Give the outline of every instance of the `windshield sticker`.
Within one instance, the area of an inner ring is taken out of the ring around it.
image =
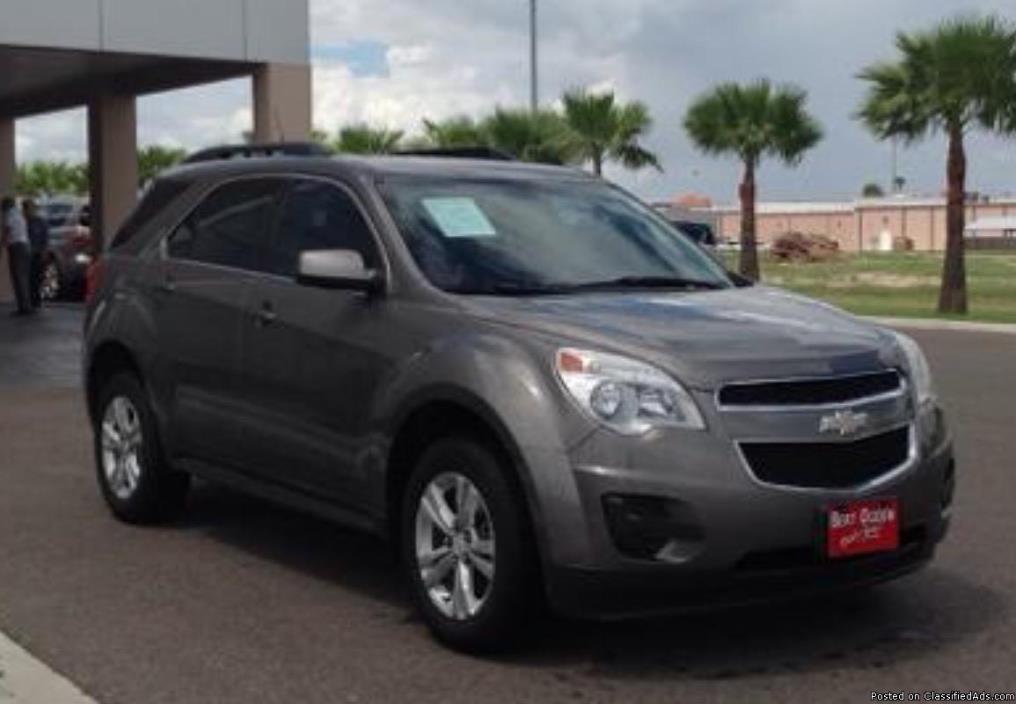
[[[427,198],[422,201],[428,212],[441,230],[443,235],[448,238],[496,237],[497,233],[493,225],[481,209],[473,199],[464,197],[448,197],[446,198]]]

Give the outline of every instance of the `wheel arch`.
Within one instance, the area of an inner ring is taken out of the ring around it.
[[[534,495],[535,490],[523,452],[506,425],[484,400],[464,390],[447,385],[416,395],[392,425],[395,429],[385,465],[384,502],[387,534],[395,546],[400,542],[399,527],[400,505],[415,459],[428,445],[441,438],[461,434],[478,439],[496,452],[521,503],[524,516],[542,560],[543,542],[539,538],[542,522]]]
[[[141,383],[144,383],[140,366],[135,355],[126,345],[118,341],[108,341],[99,345],[91,355],[86,374],[86,391],[87,405],[90,418],[94,421],[97,410],[96,405],[99,401],[99,394],[105,383],[118,373],[126,371],[135,374]]]

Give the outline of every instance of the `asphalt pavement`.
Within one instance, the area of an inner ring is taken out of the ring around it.
[[[931,567],[895,583],[855,594],[793,604],[612,624],[547,620],[531,650],[508,657],[481,659],[455,654],[436,644],[412,613],[384,544],[350,531],[214,487],[199,486],[186,519],[177,525],[140,529],[120,525],[107,514],[95,486],[89,432],[77,380],[79,311],[59,308],[33,320],[8,320],[0,309],[0,630],[103,704],[315,702],[636,702],[796,700],[868,702],[873,691],[1016,691],[1016,548],[1016,425],[1016,336],[966,332],[915,331],[935,369],[956,435],[959,460],[959,485],[952,533]]]

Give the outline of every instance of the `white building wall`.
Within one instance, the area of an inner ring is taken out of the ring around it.
[[[148,54],[243,61],[306,64],[309,60],[309,0],[3,0],[0,22],[0,45],[24,46]]]
[[[100,0],[4,0],[0,5],[2,12],[0,19],[0,45],[59,47],[73,49],[99,50],[101,46],[101,21]]]
[[[245,58],[244,0],[103,0],[104,49],[108,51],[131,53],[154,53],[178,56],[226,59]]]

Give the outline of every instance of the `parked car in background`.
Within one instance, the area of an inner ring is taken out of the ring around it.
[[[715,248],[717,244],[715,215],[707,211],[695,210],[667,203],[655,205],[655,208],[672,226],[695,242],[706,247]]]
[[[84,297],[86,272],[93,259],[94,245],[90,225],[90,204],[79,200],[52,200],[41,204],[42,213],[50,226],[50,243],[43,272],[41,287],[43,301],[68,300],[80,300]]]
[[[671,224],[680,231],[697,243],[704,246],[711,247],[715,247],[717,243],[715,234],[713,228],[708,224],[696,222],[679,220],[675,221],[672,219]]]

